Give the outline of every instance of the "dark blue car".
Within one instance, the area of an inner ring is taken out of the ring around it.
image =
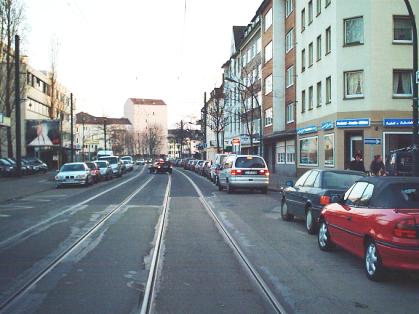
[[[294,217],[305,218],[307,232],[313,235],[317,230],[317,220],[324,205],[331,203],[333,199],[341,196],[356,181],[366,175],[362,172],[352,171],[344,171],[328,169],[313,169],[304,173],[295,183],[289,182],[289,186],[284,189],[282,193],[281,208],[281,216],[284,221],[291,221]]]

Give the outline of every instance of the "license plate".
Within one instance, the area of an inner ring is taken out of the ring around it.
[[[257,173],[257,171],[247,171],[246,174],[252,175],[256,175]]]

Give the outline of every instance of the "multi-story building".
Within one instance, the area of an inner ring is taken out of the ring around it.
[[[77,160],[90,160],[96,156],[98,150],[112,150],[115,155],[130,155],[134,154],[135,146],[132,130],[132,123],[126,118],[97,117],[84,112],[76,113],[75,128],[75,144],[78,149],[76,154]]]
[[[297,76],[297,117],[298,137],[297,142],[298,168],[302,170],[313,167],[347,168],[355,153],[359,152],[363,153],[365,166],[368,170],[373,155],[380,154],[387,156],[391,150],[408,146],[410,142],[410,135],[413,76],[412,71],[412,28],[404,1],[375,0],[371,1],[359,0],[347,1],[325,0],[302,0],[296,2]],[[411,2],[414,12],[419,13],[419,3]]]
[[[135,136],[138,140],[144,134],[150,132],[150,129],[157,132],[161,139],[161,143],[155,153],[158,155],[167,155],[168,149],[167,141],[168,129],[167,105],[163,100],[157,99],[151,99],[129,98],[124,105],[124,117],[128,118],[132,125]]]

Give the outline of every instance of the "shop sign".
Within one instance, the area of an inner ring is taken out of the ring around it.
[[[329,130],[334,128],[334,122],[332,121],[326,121],[321,124],[321,129],[324,130]]]
[[[391,119],[384,119],[383,121],[383,125],[386,127],[411,127],[413,124],[413,119],[409,118],[393,118],[395,119],[389,118]]]
[[[232,139],[232,145],[240,145],[240,139],[239,138],[236,138]]]
[[[381,145],[381,138],[364,138],[364,144],[367,145]]]
[[[297,129],[297,134],[300,135],[306,134],[313,133],[317,132],[317,126],[310,126],[308,127]]]
[[[361,118],[359,119],[346,119],[336,120],[336,127],[339,128],[351,128],[366,127],[370,127],[370,118]]]

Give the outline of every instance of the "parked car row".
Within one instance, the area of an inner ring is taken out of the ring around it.
[[[304,218],[307,232],[311,234],[318,233],[317,240],[319,248],[323,251],[329,251],[337,246],[363,259],[364,269],[368,278],[372,280],[381,280],[385,275],[388,269],[419,271],[419,178],[415,177],[406,178],[396,177],[368,177],[364,173],[352,171],[342,171],[327,169],[314,169],[306,172],[295,183],[289,182],[282,193],[281,204],[281,216],[283,220],[290,221],[296,217]]]
[[[29,175],[39,173],[45,173],[48,171],[48,167],[46,163],[37,158],[31,157],[23,157],[21,160],[21,174],[25,175]],[[0,175],[6,177],[16,176],[17,171],[17,166],[16,159],[14,158],[2,157],[4,158],[0,158]]]

